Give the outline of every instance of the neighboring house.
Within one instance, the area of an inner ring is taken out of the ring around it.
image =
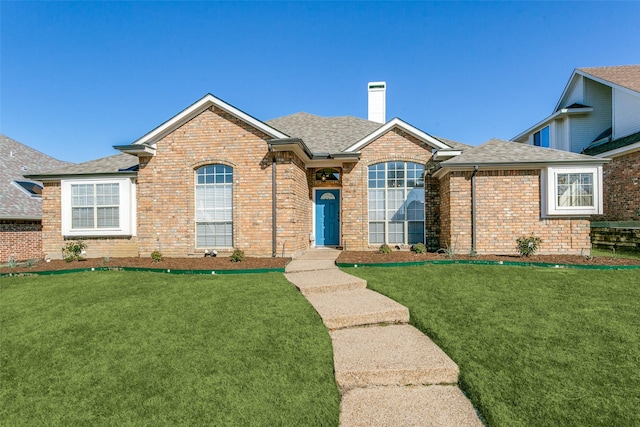
[[[38,173],[70,164],[66,162],[61,162],[22,144],[0,133],[0,263],[5,263],[11,259],[18,261],[42,258],[41,232],[42,204],[41,198],[42,186],[40,182],[25,178],[26,174]]]
[[[639,231],[622,231],[632,229],[640,229],[640,65],[619,66],[575,69],[552,114],[512,139],[517,142],[554,148],[611,159],[610,163],[604,166],[604,214],[592,217],[595,227],[618,228],[624,237],[613,238],[609,243],[622,244]],[[599,230],[594,235],[594,243],[606,243],[599,240]],[[640,237],[637,242],[628,244],[640,246]]]
[[[447,246],[458,253],[515,253],[515,239],[533,233],[543,238],[539,253],[589,253],[589,215],[601,212],[601,187],[602,159],[570,153],[554,155],[551,151],[496,141],[474,147],[430,135],[398,118],[385,121],[385,83],[369,83],[369,120],[352,117],[323,117],[302,113],[263,122],[209,94],[131,144],[115,147],[123,154],[31,176],[44,182],[43,201],[43,252],[57,258],[66,239],[86,239],[88,257],[147,255],[157,250],[168,256],[201,256],[207,250],[230,251],[236,247],[253,256],[293,256],[312,246],[332,246],[352,250],[374,250],[384,243],[403,248],[423,241],[432,251]]]

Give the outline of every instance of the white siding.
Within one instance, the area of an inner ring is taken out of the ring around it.
[[[583,87],[584,78],[581,76],[576,76],[567,91],[562,101],[559,105],[559,110],[575,103],[585,104],[584,97],[584,92]]]
[[[567,131],[568,131],[567,120],[557,120],[552,128],[551,147],[557,149],[562,150],[569,151],[569,141]]]
[[[614,95],[613,99],[614,103],[613,112],[614,110],[614,122],[613,137],[614,139],[623,137],[631,134],[640,131],[640,94],[636,95],[620,90],[614,89]]]
[[[571,119],[571,130],[570,151],[579,153],[591,143],[599,135],[608,128],[612,126],[612,88],[589,79],[584,79],[584,103],[593,108],[594,111],[585,116],[576,117]]]

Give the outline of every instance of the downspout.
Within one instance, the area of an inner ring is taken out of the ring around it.
[[[476,165],[471,176],[471,214],[472,218],[471,227],[471,253],[474,254],[476,253],[476,242],[477,244],[476,235],[476,182],[475,178],[477,174],[478,170],[478,166]]]
[[[275,258],[277,253],[277,244],[276,240],[277,236],[277,203],[276,199],[277,195],[277,183],[276,164],[277,164],[275,151],[274,153],[270,146],[270,150],[273,154],[272,171],[272,257]]]

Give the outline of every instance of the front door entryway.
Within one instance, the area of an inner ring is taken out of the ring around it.
[[[340,205],[340,195],[339,190],[330,190],[318,189],[316,192],[315,215],[315,238],[316,246],[335,246],[339,245],[339,231],[340,225],[339,221]]]

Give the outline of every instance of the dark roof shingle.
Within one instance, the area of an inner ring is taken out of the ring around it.
[[[138,163],[138,158],[132,155],[121,153],[110,156],[94,160],[47,171],[46,173],[40,174],[32,174],[36,177],[43,178],[47,176],[78,175],[112,174],[122,172],[128,172],[134,170]]]
[[[313,153],[338,153],[380,128],[383,124],[366,120],[351,116],[323,117],[303,112],[294,114],[266,121],[265,123],[292,137],[302,139]]]
[[[442,162],[442,166],[499,165],[512,165],[532,163],[541,164],[582,162],[587,163],[602,163],[602,159],[595,158],[590,156],[559,150],[537,147],[526,144],[495,139],[492,139],[480,145],[467,149],[460,155],[451,159]]]
[[[8,137],[0,133],[0,219],[39,219],[42,215],[41,198],[32,197],[13,183],[15,181],[32,181],[25,179],[25,175],[39,173],[54,168],[58,168],[71,164],[53,158]]]

